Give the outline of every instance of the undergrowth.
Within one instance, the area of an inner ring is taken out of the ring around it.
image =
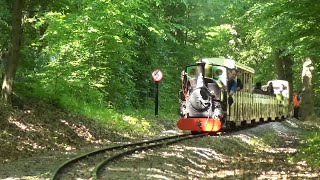
[[[39,86],[32,86],[32,90],[27,93],[19,93],[19,89],[24,92],[25,88],[24,85],[17,87],[17,95],[25,99],[35,98],[47,102],[67,111],[79,114],[93,120],[102,127],[104,126],[119,132],[133,133],[137,134],[152,135],[154,131],[164,129],[163,120],[165,125],[167,123],[175,124],[178,117],[175,105],[169,105],[159,106],[159,116],[155,116],[154,111],[154,105],[152,100],[149,100],[146,105],[140,108],[130,106],[126,107],[117,107],[111,102],[104,102],[102,93],[92,89],[89,89],[80,93],[76,92],[71,89],[67,89],[63,92],[59,92],[53,93]]]
[[[303,136],[301,145],[299,147],[299,152],[296,158],[294,159],[297,161],[305,161],[312,166],[320,169],[320,136],[319,129],[315,129],[309,132],[306,132]]]

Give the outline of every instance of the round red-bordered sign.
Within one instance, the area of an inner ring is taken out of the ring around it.
[[[163,77],[163,72],[159,69],[157,69],[152,72],[152,77],[155,82],[160,82],[161,81]]]

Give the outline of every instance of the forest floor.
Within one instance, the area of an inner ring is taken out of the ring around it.
[[[293,158],[297,152],[297,148],[300,143],[300,138],[303,132],[314,126],[295,119],[287,119],[280,122],[273,122],[261,124],[256,126],[217,136],[206,137],[199,140],[187,141],[164,148],[146,152],[141,156],[134,156],[125,158],[109,167],[110,179],[126,179],[130,177],[134,179],[215,179],[219,178],[228,179],[317,179],[320,175],[319,169],[313,169],[304,161],[294,161]],[[44,103],[30,102],[19,107],[10,108],[0,104],[0,164],[0,179],[48,179],[53,171],[63,162],[79,153],[95,149],[104,146],[136,141],[146,138],[153,138],[140,135],[115,132],[111,129],[99,127],[91,120],[59,109]],[[170,125],[165,124],[166,129],[158,130],[158,134],[166,132],[181,133],[175,128],[175,124]]]

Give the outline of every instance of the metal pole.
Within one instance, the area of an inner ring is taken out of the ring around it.
[[[159,87],[159,82],[155,82],[155,116],[158,116],[158,101]]]

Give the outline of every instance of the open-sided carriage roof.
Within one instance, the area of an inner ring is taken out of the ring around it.
[[[201,60],[200,58],[200,62],[204,62],[208,64],[213,64],[217,65],[224,66],[231,69],[235,68],[240,69],[247,71],[251,73],[255,73],[254,69],[245,65],[235,61],[235,60],[224,58],[202,58]]]

